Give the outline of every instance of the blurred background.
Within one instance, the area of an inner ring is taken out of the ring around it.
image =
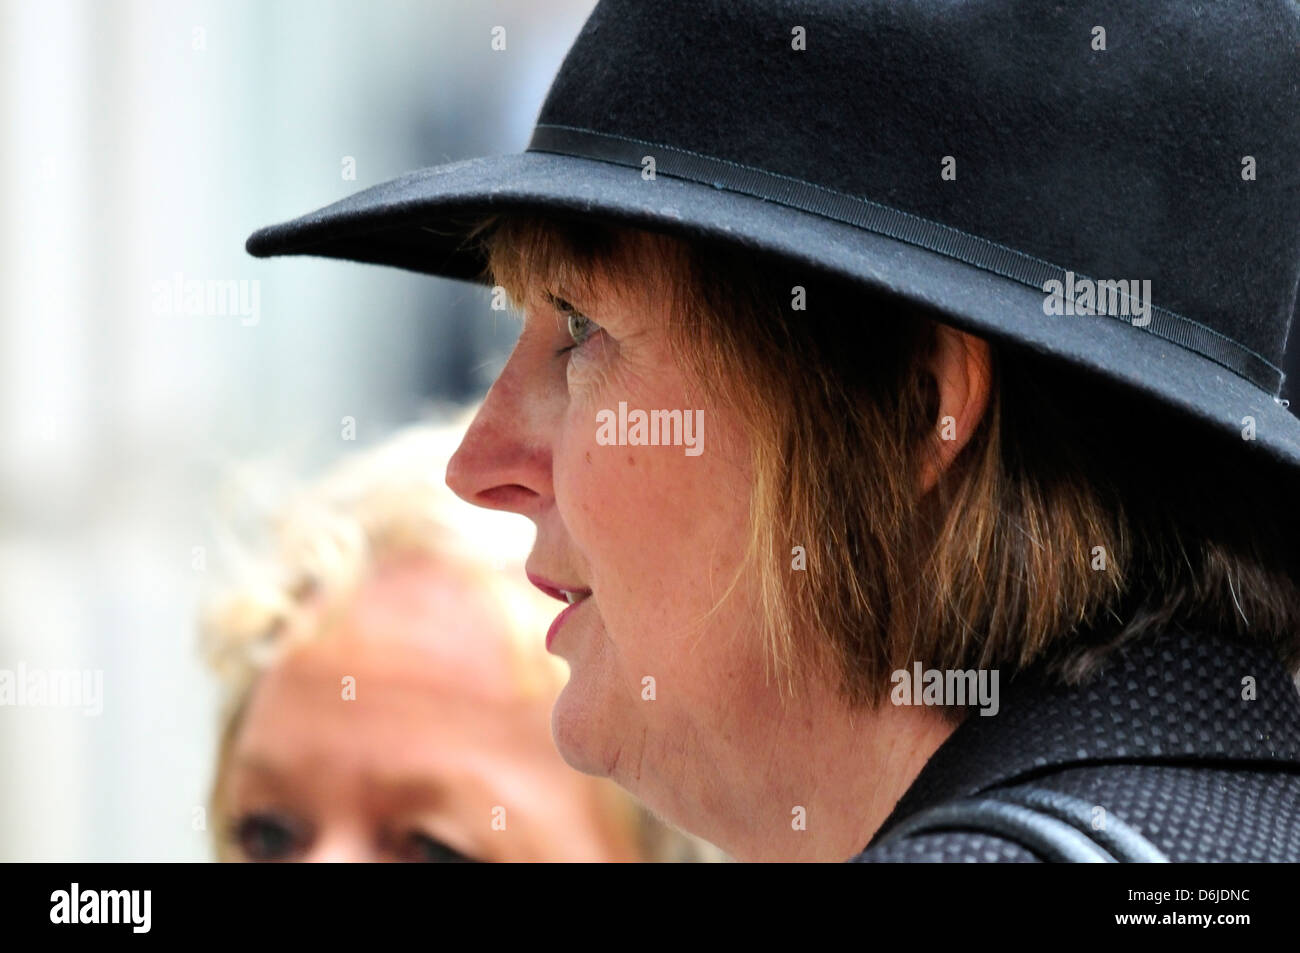
[[[480,398],[512,346],[518,325],[491,311],[482,289],[390,269],[308,258],[256,261],[242,250],[247,234],[423,165],[524,149],[549,81],[595,0],[220,0],[0,0],[0,669],[102,670],[102,709],[0,705],[0,861],[208,860],[211,836],[195,825],[196,809],[206,804],[216,744],[217,694],[196,650],[195,606],[219,563],[220,492],[241,460],[269,460],[304,476],[434,409]],[[248,282],[249,297],[229,313],[191,314],[170,289],[192,280]],[[505,27],[506,50],[492,50],[492,32]]]

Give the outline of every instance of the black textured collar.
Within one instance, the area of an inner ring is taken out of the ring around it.
[[[1300,691],[1280,663],[1268,652],[1212,636],[1166,633],[1125,645],[1093,679],[1075,688],[1052,684],[1035,672],[1027,672],[1004,687],[998,715],[985,717],[974,711],[936,751],[868,845],[873,846],[897,823],[915,812],[944,801],[1062,767],[1104,763],[1253,763],[1257,766],[1287,764],[1300,771]],[[1244,698],[1250,678],[1254,684],[1254,700]]]

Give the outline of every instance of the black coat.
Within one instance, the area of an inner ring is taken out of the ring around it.
[[[1269,653],[1216,638],[1171,634],[1144,639],[1125,648],[1095,677],[1080,687],[1064,688],[1028,674],[1004,687],[998,714],[988,718],[973,712],[933,755],[864,851],[850,862],[1034,862],[1040,857],[1010,839],[974,832],[930,832],[881,845],[882,838],[902,820],[932,806],[991,789],[1025,783],[1073,795],[1136,828],[1173,861],[1300,862],[1300,693],[1294,680]],[[1252,678],[1255,698],[1244,698]]]

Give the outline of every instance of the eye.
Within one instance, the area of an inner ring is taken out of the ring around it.
[[[557,353],[562,354],[580,346],[594,334],[600,330],[600,326],[587,316],[577,311],[571,303],[564,299],[551,294],[550,299],[553,305],[559,313],[565,316],[567,324],[567,331],[573,343],[560,349]]]
[[[399,861],[411,863],[468,863],[479,862],[467,856],[429,835],[416,831],[407,835],[398,847]]]
[[[246,814],[234,824],[233,840],[248,859],[259,862],[281,861],[288,859],[305,844],[306,837],[302,826],[286,816],[271,812]]]
[[[568,315],[567,320],[569,333],[574,342],[574,346],[580,346],[594,331],[597,327],[593,321],[584,315],[575,312]]]

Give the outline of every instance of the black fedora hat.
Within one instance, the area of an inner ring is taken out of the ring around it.
[[[934,310],[953,325],[1063,361],[1139,393],[1300,472],[1300,422],[1280,401],[1283,357],[1300,287],[1300,5],[1293,0],[1188,3],[1184,0],[1123,0],[1062,4],[1036,0],[662,0],[601,0],[554,78],[527,151],[424,168],[250,236],[246,249],[255,256],[305,254],[369,262],[462,279],[479,279],[482,253],[462,239],[474,215],[515,210],[548,210],[694,237],[728,241],[847,277]]]

